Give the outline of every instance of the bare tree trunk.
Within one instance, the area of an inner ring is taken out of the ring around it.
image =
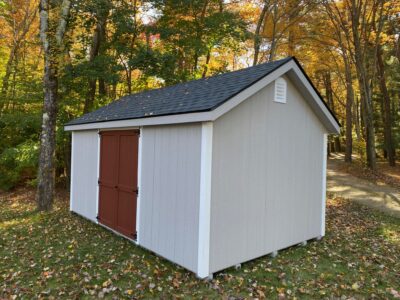
[[[106,96],[107,92],[107,89],[105,81],[103,78],[99,78],[99,95],[102,96]]]
[[[325,87],[325,94],[327,101],[327,103],[330,108],[335,115],[336,111],[334,103],[332,87],[331,79],[331,75],[329,71],[323,75],[323,79]],[[333,146],[332,152],[341,152],[341,148],[340,137],[336,135],[333,138]]]
[[[354,108],[355,114],[353,114],[354,116],[355,132],[356,130],[357,141],[360,142],[361,140],[361,128],[360,122],[361,124],[360,117],[360,106],[358,98],[356,98],[354,104]]]
[[[345,162],[352,162],[352,149],[353,145],[352,136],[352,124],[353,122],[352,109],[354,101],[354,94],[351,70],[351,66],[346,53],[343,56],[345,67],[346,90],[346,143]]]
[[[89,79],[88,84],[88,91],[87,91],[85,100],[83,112],[84,114],[89,112],[92,110],[94,103],[96,91],[96,84],[97,80],[95,79]]]
[[[132,94],[132,70],[130,66],[126,66],[126,75],[127,79],[126,77],[127,86],[128,90],[127,91],[128,94]]]
[[[60,51],[66,27],[70,9],[71,2],[68,0],[63,0],[61,10],[59,24],[56,31],[55,42],[51,35],[49,15],[50,7],[48,0],[41,0],[39,5],[40,17],[40,36],[44,53],[45,64],[43,81],[44,85],[44,100],[41,139],[41,144],[39,160],[38,181],[37,193],[36,197],[38,210],[51,210],[55,192],[55,162],[56,128],[58,88],[58,63]]]
[[[276,55],[277,47],[277,25],[279,19],[278,12],[278,5],[277,0],[275,0],[273,6],[273,11],[272,15],[273,21],[273,26],[271,39],[270,46],[270,50],[268,60],[269,62],[274,60]]]
[[[200,14],[197,28],[196,37],[197,41],[201,41],[203,33],[203,29],[202,28],[206,14],[208,5],[209,4],[209,0],[205,0]],[[199,51],[196,47],[195,50],[194,57],[193,72],[193,73],[197,72],[199,57],[200,56]]]
[[[5,74],[3,78],[2,88],[1,91],[2,98],[3,102],[5,98],[6,97],[9,85],[9,79],[11,75],[12,71],[12,68],[13,64],[17,49],[17,45],[14,45],[11,50],[6,66]]]
[[[98,56],[101,45],[105,36],[105,29],[108,11],[107,14],[98,16],[98,20],[93,36],[92,43],[89,56],[89,63],[93,63],[97,56]],[[96,90],[96,82],[97,82],[96,78],[90,78],[88,82],[88,91],[85,100],[84,108],[83,113],[87,113],[92,110],[95,98]]]
[[[269,6],[269,1],[264,1],[264,5],[262,9],[259,17],[254,35],[254,51],[253,66],[254,66],[258,64],[260,48],[261,46],[261,39],[260,32]]]
[[[207,74],[208,68],[209,63],[211,58],[211,49],[209,49],[207,53],[206,60],[203,71],[202,76],[202,78],[205,78]]]
[[[376,163],[375,132],[373,114],[372,97],[372,93],[368,77],[364,50],[368,46],[364,45],[364,49],[361,45],[361,40],[359,28],[360,20],[360,16],[362,8],[362,1],[359,2],[354,0],[351,0],[351,20],[354,48],[354,55],[361,96],[363,121],[365,125],[366,142],[367,162],[368,167],[375,171],[376,167]]]
[[[384,70],[384,64],[382,56],[382,49],[380,45],[378,45],[377,54],[377,66],[378,76],[380,88],[382,94],[383,110],[382,114],[384,127],[384,142],[385,148],[387,155],[388,161],[390,166],[395,166],[395,152],[393,140],[392,135],[392,120],[390,104],[390,97],[387,88],[385,75]]]

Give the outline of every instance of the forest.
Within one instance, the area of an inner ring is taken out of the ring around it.
[[[341,135],[329,137],[329,152],[345,152],[344,159],[350,164],[355,156],[367,169],[376,170],[378,159],[395,166],[400,146],[400,2],[387,0],[116,0],[0,0],[0,189],[9,190],[22,185],[37,187],[40,207],[47,210],[56,186],[67,188],[69,184],[71,145],[70,134],[63,130],[63,125],[72,119],[129,94],[231,71],[289,56],[296,57],[341,123]]]

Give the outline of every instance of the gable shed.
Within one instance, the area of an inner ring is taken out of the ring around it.
[[[325,234],[325,198],[327,133],[338,134],[341,127],[295,58],[289,58],[207,78],[127,96],[70,122],[65,126],[65,130],[72,131],[71,193],[70,206],[71,210],[134,241],[141,246],[196,273],[202,279],[218,271]]]

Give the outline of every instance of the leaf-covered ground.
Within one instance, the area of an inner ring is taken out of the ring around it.
[[[266,256],[242,265],[240,270],[230,269],[215,275],[211,282],[199,280],[194,275],[84,219],[69,212],[65,195],[60,197],[51,213],[36,213],[32,202],[33,194],[24,192],[8,195],[0,194],[0,298],[101,298],[180,298],[201,297],[216,298],[222,296],[226,298],[330,298],[334,297],[377,298],[400,298],[400,220],[382,214],[340,199],[329,200],[327,211],[327,236],[321,241],[311,241],[305,246],[297,246],[281,251],[276,258]]]

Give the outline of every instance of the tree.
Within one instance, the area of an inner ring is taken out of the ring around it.
[[[269,1],[265,0],[257,22],[256,29],[254,35],[254,51],[253,66],[258,64],[260,48],[261,46],[261,37],[260,32],[261,34],[262,25],[265,19],[267,11],[268,11],[269,7]]]
[[[338,50],[340,51],[344,66],[344,72],[346,91],[346,142],[345,161],[349,163],[352,161],[352,125],[353,115],[352,111],[354,100],[354,94],[352,73],[351,64],[351,54],[350,29],[347,22],[337,4],[331,5],[333,4],[325,1],[324,6],[329,19],[332,23],[334,31],[334,40],[336,41]]]
[[[58,96],[58,73],[61,53],[71,5],[71,1],[67,0],[62,1],[58,18],[51,18],[53,11],[57,8],[47,0],[41,0],[39,5],[40,21],[40,36],[42,44],[44,56],[44,75],[43,79],[44,91],[44,99],[42,125],[41,142],[39,162],[37,196],[36,194],[38,210],[50,210],[52,206],[55,190],[55,142]]]
[[[3,79],[1,91],[0,115],[5,105],[6,107],[7,94],[9,87],[9,82],[13,67],[17,59],[18,53],[22,44],[36,17],[36,11],[35,5],[33,5],[28,1],[24,1],[24,3],[13,3],[13,1],[7,1],[6,7],[4,15],[7,25],[11,28],[12,32],[12,36],[10,50]]]

